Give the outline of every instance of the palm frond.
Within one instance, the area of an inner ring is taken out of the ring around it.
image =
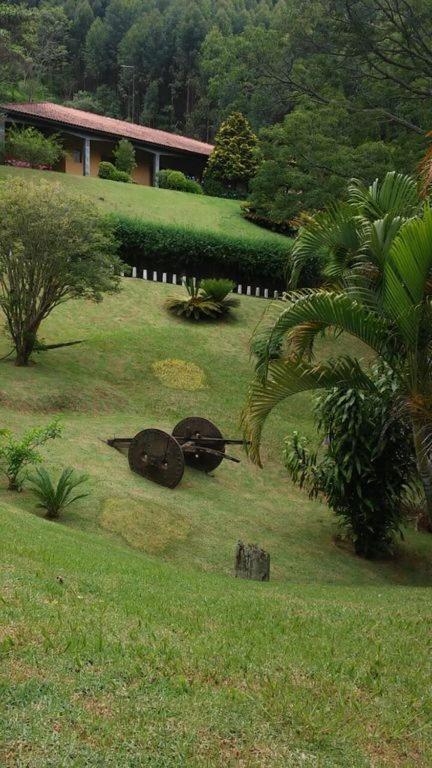
[[[407,342],[411,345],[416,345],[417,341],[422,311],[422,307],[432,267],[432,209],[426,205],[422,219],[414,219],[406,223],[393,243],[384,270],[384,308],[399,328]]]
[[[314,365],[309,364],[301,359],[281,360],[271,362],[268,367],[267,379],[264,383],[257,379],[252,382],[241,420],[245,439],[250,441],[249,453],[252,460],[261,466],[260,454],[259,450],[263,426],[269,413],[284,399],[300,392],[310,390],[325,389],[336,386],[346,386],[360,388],[367,390],[374,390],[374,383],[364,370],[358,360],[345,356]]]
[[[359,180],[352,179],[348,187],[348,200],[351,205],[356,206],[360,214],[372,221],[383,218],[388,214],[395,216],[409,217],[418,209],[420,201],[416,182],[412,177],[392,171],[387,173],[382,180],[377,179],[368,187],[364,186]]]
[[[392,330],[391,325],[384,317],[361,304],[356,298],[348,293],[341,293],[318,290],[301,295],[282,313],[274,325],[269,338],[269,344],[273,339],[286,335],[294,350],[299,353],[303,350],[309,350],[317,334],[328,328],[333,328],[349,334],[358,338],[378,353],[382,353],[388,344],[389,334]]]
[[[302,269],[314,259],[326,264],[329,271],[329,258],[332,266],[332,277],[337,276],[343,271],[357,252],[360,245],[355,217],[351,208],[344,203],[336,206],[332,206],[310,218],[306,225],[301,229],[293,247],[291,255],[291,274],[289,284],[291,288],[296,288]]]

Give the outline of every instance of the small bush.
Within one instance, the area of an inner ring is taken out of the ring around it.
[[[123,172],[130,176],[132,175],[133,171],[136,167],[136,157],[135,150],[131,142],[126,139],[121,139],[113,153],[115,158],[115,166],[118,171]]]
[[[74,470],[70,467],[64,469],[56,485],[55,486],[49,474],[45,468],[41,467],[36,470],[36,474],[30,478],[32,484],[31,489],[39,500],[38,507],[46,510],[46,517],[49,519],[57,519],[64,508],[77,501],[88,496],[88,493],[81,493],[74,495],[75,489],[87,481],[88,475],[76,475]]]
[[[285,462],[291,479],[298,485],[307,489],[311,498],[322,494],[340,522],[345,532],[352,541],[357,554],[368,559],[393,554],[395,535],[401,533],[404,511],[403,500],[406,492],[416,475],[414,448],[410,434],[410,427],[398,418],[394,408],[395,384],[387,370],[375,365],[373,372],[377,391],[367,393],[342,387],[333,388],[317,397],[314,417],[322,443],[318,448],[309,447],[307,439],[295,432],[285,442]]]
[[[42,447],[48,440],[56,438],[61,435],[62,429],[56,419],[45,427],[40,427],[30,430],[24,434],[22,438],[17,440],[9,430],[2,430],[0,437],[0,466],[1,470],[7,477],[9,490],[21,491],[25,477],[24,472],[25,467],[29,465],[34,465],[41,462],[42,458],[37,448]]]
[[[64,155],[64,151],[56,133],[46,138],[40,131],[32,127],[13,127],[8,130],[6,135],[5,158],[5,162],[13,165],[15,161],[33,167],[52,168]]]
[[[201,281],[200,287],[203,293],[210,297],[216,301],[221,302],[233,291],[235,285],[232,280],[224,279],[207,278],[207,279]]]
[[[203,191],[201,185],[197,182],[186,177],[184,173],[180,171],[169,169],[161,170],[158,175],[158,183],[160,188],[168,189],[202,195]]]
[[[111,163],[107,161],[101,161],[99,164],[99,168],[98,175],[100,178],[105,179],[127,183],[131,183],[132,181],[131,177],[127,172],[119,170]]]
[[[120,253],[124,261],[140,270],[146,268],[201,277],[213,276],[229,278],[237,282],[279,290],[285,286],[285,273],[288,266],[292,243],[288,238],[277,241],[259,241],[229,234],[196,230],[174,225],[145,221],[112,214],[114,236],[119,244]]]
[[[223,280],[219,281],[215,280],[211,280],[207,281],[214,289],[217,293],[219,287],[219,294],[223,297],[218,299],[205,291],[199,281],[188,279],[185,284],[188,297],[169,297],[165,302],[165,307],[171,312],[179,316],[183,316],[187,319],[191,319],[197,321],[206,319],[210,319],[214,320],[220,318],[228,313],[230,309],[238,305],[238,300],[225,298],[231,289],[232,285],[229,281]],[[222,292],[222,286],[216,286],[215,283],[224,283]],[[227,292],[226,288],[229,283],[229,288]]]

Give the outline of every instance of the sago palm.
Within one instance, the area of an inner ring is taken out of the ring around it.
[[[251,441],[251,458],[260,463],[259,449],[263,425],[268,415],[279,402],[300,391],[344,386],[373,390],[374,385],[367,366],[362,360],[346,355],[319,362],[314,361],[313,351],[314,341],[320,332],[332,329],[355,336],[368,346],[391,370],[397,382],[396,406],[409,417],[412,427],[419,474],[423,483],[429,517],[432,522],[432,317],[430,276],[432,272],[432,209],[426,205],[421,216],[405,219],[382,252],[377,280],[359,270],[356,281],[345,275],[336,288],[324,288],[292,295],[287,306],[273,324],[266,336],[268,345],[281,336],[287,340],[286,358],[262,364],[251,387],[243,414],[244,435]]]

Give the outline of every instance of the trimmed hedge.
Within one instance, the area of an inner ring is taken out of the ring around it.
[[[284,290],[286,283],[285,276],[292,244],[288,238],[280,243],[275,242],[242,238],[231,235],[200,231],[172,225],[155,223],[112,214],[109,218],[113,224],[115,236],[119,244],[119,253],[124,262],[139,270],[148,269],[199,277],[220,277],[229,278],[244,285],[262,286],[271,289]]]
[[[158,174],[158,183],[160,188],[162,188],[202,195],[203,191],[201,185],[196,181],[187,177],[183,172],[170,169],[160,170]]]

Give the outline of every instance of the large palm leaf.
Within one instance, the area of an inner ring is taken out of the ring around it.
[[[359,237],[355,215],[351,207],[345,204],[336,205],[309,218],[306,224],[302,227],[296,240],[290,257],[291,263],[290,288],[296,288],[303,268],[313,260],[319,261],[330,278],[339,277],[358,252],[361,244]]]
[[[418,344],[418,337],[423,314],[426,291],[432,268],[432,211],[428,206],[424,211],[423,218],[409,221],[404,226],[399,236],[394,242],[384,268],[384,291],[383,308],[385,312],[395,323],[408,346],[414,349]]]
[[[416,182],[412,177],[396,172],[388,172],[382,180],[376,179],[371,185],[367,187],[357,180],[353,179],[350,183],[348,189],[348,201],[352,206],[357,207],[359,213],[364,217],[372,221],[383,218],[388,214],[397,217],[407,218],[415,215],[419,207],[420,199]]]
[[[269,364],[266,381],[262,382],[257,378],[252,382],[245,407],[242,414],[242,424],[245,437],[250,443],[249,452],[252,460],[261,465],[260,454],[259,450],[262,430],[267,417],[272,410],[282,401],[288,397],[306,390],[325,389],[336,386],[356,387],[370,390],[374,390],[374,384],[362,367],[359,361],[348,356],[344,356],[326,362],[313,365],[308,363],[300,358],[274,361]]]
[[[359,302],[355,296],[347,292],[333,292],[322,290],[314,290],[293,297],[291,303],[280,315],[274,324],[268,336],[268,342],[269,348],[275,339],[285,336],[290,340],[292,350],[298,355],[310,350],[317,334],[328,328],[347,333],[356,337],[380,354],[384,354],[392,335],[392,325],[382,314],[373,311]]]

